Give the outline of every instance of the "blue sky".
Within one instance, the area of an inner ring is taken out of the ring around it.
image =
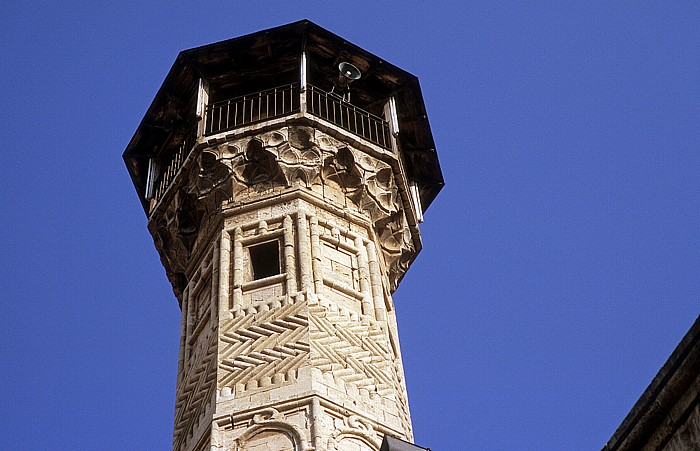
[[[0,68],[3,175],[0,179],[0,278],[3,300],[0,357],[0,444],[11,450],[168,450],[171,444],[180,313],[146,228],[146,220],[120,156],[179,51],[307,18],[419,77],[447,185],[427,212],[422,229],[424,248],[395,295],[416,442],[437,450],[600,450],[700,312],[700,27],[700,6],[695,2],[343,2],[126,2],[112,4],[5,2],[0,6]]]

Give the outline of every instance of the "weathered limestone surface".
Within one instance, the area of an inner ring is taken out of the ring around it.
[[[377,450],[385,433],[412,440],[411,424],[391,294],[417,252],[420,240],[407,226],[406,200],[399,188],[396,157],[392,152],[357,140],[339,130],[322,131],[303,121],[283,122],[260,130],[251,127],[225,139],[199,144],[176,187],[165,197],[148,225],[164,260],[179,276],[171,278],[181,291],[182,333],[173,449],[178,450]],[[256,278],[254,248],[272,243],[279,257],[272,275]]]

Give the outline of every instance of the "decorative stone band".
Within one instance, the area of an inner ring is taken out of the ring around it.
[[[336,451],[354,445],[351,449],[371,449],[378,450],[384,435],[403,437],[412,440],[403,433],[389,428],[374,420],[322,397],[311,396],[273,405],[263,406],[234,414],[227,414],[214,418],[214,424],[211,435],[211,446],[215,449],[231,449],[242,451],[249,449],[267,449],[281,451],[321,450]]]
[[[171,271],[185,272],[198,237],[198,231],[222,209],[248,204],[254,204],[268,196],[276,196],[291,188],[303,188],[321,198],[324,203],[369,219],[377,236],[383,257],[391,290],[395,289],[417,252],[420,241],[417,230],[410,226],[391,165],[365,152],[349,147],[344,143],[308,126],[290,126],[256,135],[243,138],[205,149],[199,155],[196,162],[182,178],[183,182],[164,211],[153,216],[151,229]]]

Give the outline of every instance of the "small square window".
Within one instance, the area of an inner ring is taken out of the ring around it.
[[[281,274],[279,240],[275,240],[248,247],[252,272],[252,279],[257,280]]]

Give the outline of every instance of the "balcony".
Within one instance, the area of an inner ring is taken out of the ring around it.
[[[196,142],[196,135],[195,130],[189,130],[184,133],[171,133],[161,153],[163,157],[156,159],[152,159],[149,165],[146,196],[151,200],[151,210],[163,196],[179,172],[194,146]]]
[[[205,110],[204,136],[209,136],[265,121],[301,112],[301,99],[305,96],[307,112],[339,127],[385,149],[391,149],[389,125],[387,121],[348,102],[336,95],[309,84],[305,92],[301,94],[299,83],[293,83],[213,103],[207,106]],[[148,193],[152,209],[164,195],[185,162],[196,142],[195,135],[191,130],[184,135],[170,137],[161,153],[162,157],[149,170]]]
[[[179,55],[124,151],[123,157],[145,212],[150,216],[182,175],[183,165],[190,164],[192,148],[230,133],[240,134],[250,128],[297,119],[301,115],[375,146],[392,150],[395,142],[398,148],[410,153],[404,155],[405,172],[417,183],[423,205],[427,206],[441,189],[443,180],[420,88],[416,77],[308,21],[301,21],[286,26],[185,51]],[[340,63],[352,64],[362,76],[355,81],[340,79]],[[335,95],[350,89],[352,98]]]
[[[278,87],[217,102],[207,106],[205,116],[205,135],[211,135],[271,119],[288,115],[300,111],[299,84],[289,84]]]
[[[271,119],[301,112],[301,100],[299,84],[290,84],[214,103],[206,107],[205,126],[205,135],[212,135]],[[388,122],[344,100],[339,96],[329,93],[309,84],[305,92],[307,112],[386,149],[390,149],[391,145]]]
[[[387,121],[360,108],[348,102],[336,95],[328,93],[312,85],[308,85],[307,94],[307,108],[309,113],[334,124],[377,145],[386,149],[391,149],[389,126]]]

